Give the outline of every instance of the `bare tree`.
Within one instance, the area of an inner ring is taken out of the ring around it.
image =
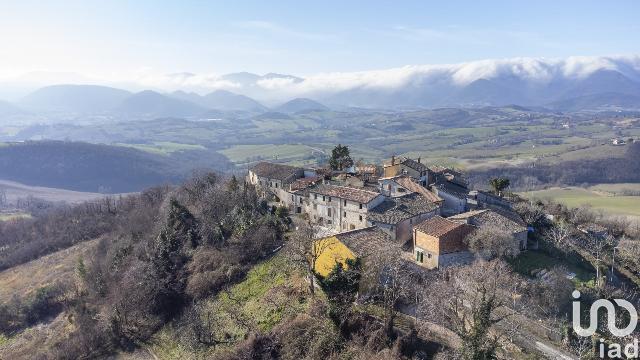
[[[313,224],[309,221],[301,224],[289,238],[285,246],[285,252],[289,260],[300,268],[304,270],[307,276],[309,284],[309,291],[311,295],[315,295],[316,277],[315,271],[317,262],[320,257],[332,243],[324,239],[318,239],[319,227]]]
[[[511,233],[503,230],[490,227],[484,227],[477,229],[465,239],[470,250],[479,256],[487,260],[502,257],[516,257],[519,253],[519,243]]]
[[[562,221],[553,224],[544,234],[545,238],[558,249],[562,249],[566,247],[569,243],[572,235],[572,229],[566,222]]]
[[[361,282],[363,290],[379,300],[385,311],[384,318],[388,331],[392,328],[397,311],[397,307],[401,299],[405,297],[413,297],[411,290],[417,281],[416,276],[416,270],[406,261],[402,259],[400,249],[394,247],[390,247],[386,249],[380,249],[374,253],[368,255],[365,259],[365,270]]]
[[[441,279],[429,285],[425,291],[432,297],[423,302],[419,310],[421,317],[443,325],[449,328],[459,335],[463,343],[460,352],[460,357],[467,360],[476,359],[493,359],[499,344],[499,331],[490,331],[512,312],[498,310],[508,304],[513,295],[510,285],[516,281],[507,264],[499,260],[488,262],[480,260],[469,266],[458,268],[451,268],[443,270]]]

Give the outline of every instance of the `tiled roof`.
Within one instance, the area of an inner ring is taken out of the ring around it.
[[[298,179],[291,183],[290,187],[291,191],[295,191],[304,189],[321,180],[321,176],[314,176],[310,177],[307,177]]]
[[[249,170],[255,173],[257,176],[277,180],[283,180],[283,181],[288,179],[297,173],[303,171],[303,169],[287,165],[267,162],[259,162],[250,168]]]
[[[423,172],[423,171],[427,170],[427,166],[425,164],[417,162],[418,161],[408,158],[401,161],[401,165],[402,164],[419,172]]]
[[[436,237],[440,237],[458,228],[463,227],[470,226],[459,222],[452,221],[438,216],[434,217],[426,220],[418,224],[414,228],[417,230],[429,235]]]
[[[367,190],[356,188],[344,186],[320,184],[315,187],[309,189],[309,192],[348,200],[365,204],[368,203],[377,197],[381,195],[379,193]]]
[[[440,202],[444,200],[438,196],[416,182],[411,178],[407,176],[398,176],[393,180],[403,187],[410,191],[418,193],[429,201],[434,202]]]
[[[438,184],[434,185],[438,190],[452,195],[460,199],[466,199],[468,195],[469,190],[466,188],[456,184],[449,182],[443,182]]]
[[[373,226],[365,228],[345,232],[333,235],[359,257],[362,257],[373,254],[378,254],[387,249],[389,249],[400,246],[392,240],[391,236],[384,231],[377,227]]]
[[[429,201],[417,193],[414,193],[394,198],[388,198],[380,204],[368,212],[367,219],[386,224],[395,224],[421,214],[432,212],[438,208],[437,204]]]
[[[519,222],[504,214],[495,210],[483,209],[459,214],[448,218],[448,219],[456,221],[463,221],[479,227],[489,227],[513,233],[517,233],[528,230],[525,226],[523,226],[521,221]]]

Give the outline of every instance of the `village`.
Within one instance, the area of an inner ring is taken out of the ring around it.
[[[337,263],[344,265],[348,259],[365,258],[375,252],[393,248],[407,261],[426,269],[433,269],[471,263],[475,257],[468,247],[469,237],[481,229],[498,232],[512,242],[511,247],[517,251],[526,250],[528,229],[526,224],[512,208],[512,204],[500,192],[509,182],[500,184],[494,192],[470,189],[463,173],[454,169],[424,163],[420,158],[414,159],[393,156],[381,166],[360,163],[355,164],[349,159],[345,164],[332,164],[331,168],[304,168],[269,162],[260,162],[249,168],[247,179],[272,206],[283,207],[299,220],[314,225],[321,253],[315,263],[315,272],[322,276],[327,276]]]

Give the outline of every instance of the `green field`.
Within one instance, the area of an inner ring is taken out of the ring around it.
[[[284,144],[280,145],[272,144],[266,144],[262,145],[236,145],[221,151],[220,152],[236,164],[248,163],[263,160],[279,160],[284,162],[297,163],[302,163],[305,157],[311,157],[315,154],[319,154],[322,149],[300,144]]]
[[[172,142],[155,142],[148,144],[129,144],[119,143],[115,145],[129,147],[155,154],[163,155],[167,155],[174,152],[181,151],[203,150],[207,149],[204,146],[195,144],[187,144]]]
[[[589,205],[596,210],[601,210],[610,215],[622,215],[640,217],[640,196],[613,196],[603,192],[604,189],[612,190],[618,188],[622,189],[625,184],[617,184],[613,186],[609,184],[601,184],[586,189],[577,187],[551,188],[543,190],[522,193],[523,196],[536,199],[550,199],[568,206],[569,207],[578,207],[582,205]],[[639,184],[633,184],[634,186]]]

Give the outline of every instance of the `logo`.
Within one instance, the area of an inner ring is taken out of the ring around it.
[[[606,311],[607,326],[610,333],[615,336],[622,338],[631,335],[636,329],[638,322],[638,314],[636,308],[628,301],[621,299],[615,299],[611,301],[603,299],[599,299],[593,303],[589,311],[589,324],[587,328],[581,327],[581,306],[580,301],[577,301],[581,295],[577,290],[572,293],[573,298],[577,300],[572,302],[572,322],[573,328],[576,334],[583,337],[590,337],[594,335],[598,327],[598,311],[603,307]],[[628,358],[637,358],[640,353],[640,345],[637,338],[631,343],[624,345],[617,343],[605,344],[605,339],[600,339],[599,348],[599,354],[600,358],[621,358],[623,354]],[[616,305],[629,313],[629,324],[625,327],[620,329],[616,325]]]
[[[580,336],[589,337],[595,334],[598,324],[598,312],[600,308],[606,309],[607,326],[612,335],[619,337],[626,337],[633,333],[637,326],[638,322],[638,314],[633,304],[623,299],[614,299],[613,302],[605,299],[599,299],[592,304],[589,314],[589,325],[586,329],[581,326],[581,306],[580,301],[573,301],[572,308],[572,321],[574,331]],[[629,312],[629,324],[620,330],[616,325],[616,309],[615,304]],[[572,293],[573,299],[579,299],[581,295],[577,290]]]

